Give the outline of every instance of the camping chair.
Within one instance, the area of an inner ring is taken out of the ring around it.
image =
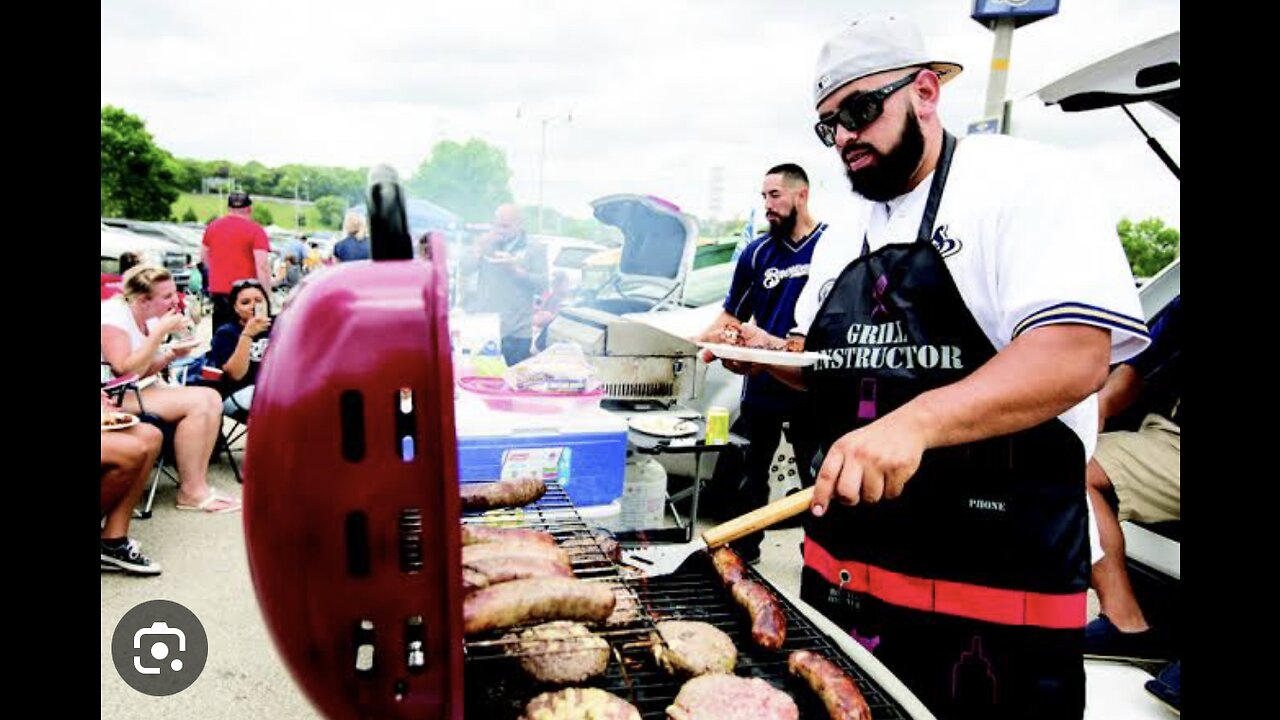
[[[232,447],[246,436],[250,409],[237,404],[223,377],[224,373],[221,369],[206,365],[201,369],[199,378],[190,378],[188,384],[210,387],[218,391],[223,400],[223,421],[219,428],[219,437],[214,453],[224,452],[238,483],[243,484],[243,479]]]
[[[164,439],[161,452],[156,461],[145,503],[139,508],[135,508],[133,513],[134,519],[149,519],[152,515],[152,505],[160,477],[164,474],[177,485],[180,481],[176,473],[176,456],[174,448],[174,437],[175,425],[155,415],[146,412],[141,393],[142,386],[137,375],[126,375],[106,381],[102,384],[102,388],[109,398],[118,403],[129,391],[134,393],[140,410],[139,419],[161,430]],[[104,369],[109,367],[103,362]]]

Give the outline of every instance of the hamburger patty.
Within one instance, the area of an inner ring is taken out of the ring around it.
[[[799,720],[799,709],[789,695],[760,678],[744,678],[732,675],[715,673],[696,677],[684,683],[673,704],[666,709],[669,720]]]
[[[653,643],[654,654],[659,665],[673,675],[702,675],[708,673],[731,673],[736,665],[737,651],[731,639],[727,634],[710,624],[704,622],[672,620],[658,623],[656,626],[662,641]]]
[[[595,688],[568,688],[560,691],[543,693],[535,697],[527,704],[521,720],[641,720],[640,714],[634,706],[622,699],[606,691]]]
[[[518,662],[523,670],[538,681],[561,684],[581,682],[603,673],[608,665],[610,650],[608,643],[581,623],[568,621],[555,621],[526,629],[518,634],[509,634],[503,638],[512,642],[507,651],[518,656]]]

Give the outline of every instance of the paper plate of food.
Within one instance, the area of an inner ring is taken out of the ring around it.
[[[135,415],[122,412],[102,412],[101,428],[102,432],[109,431],[122,430],[134,426],[139,422],[139,418]]]
[[[172,341],[169,345],[172,349],[179,351],[195,348],[200,345],[202,341],[196,337],[191,337],[185,339]]]
[[[779,366],[804,367],[813,365],[822,357],[820,353],[809,351],[801,351],[775,350],[720,343],[699,342],[699,346],[709,351],[717,357],[746,362]]]
[[[697,423],[687,418],[674,414],[656,413],[652,414],[635,415],[628,420],[629,426],[633,429],[646,434],[663,437],[681,437],[697,433],[699,427]]]

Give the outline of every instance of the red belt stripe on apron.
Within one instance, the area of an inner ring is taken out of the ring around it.
[[[893,605],[963,617],[1000,624],[1034,626],[1056,629],[1078,629],[1085,625],[1087,613],[1087,593],[1049,594],[1014,590],[910,576],[861,562],[836,559],[810,537],[804,539],[804,565],[814,570],[835,586],[857,592],[867,593]]]

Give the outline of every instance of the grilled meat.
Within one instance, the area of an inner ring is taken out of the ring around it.
[[[507,651],[517,656],[521,668],[537,681],[560,684],[578,683],[603,673],[608,665],[610,650],[608,643],[579,622],[556,621],[526,629],[518,634],[509,634],[503,639],[512,642]]]
[[[749,612],[752,622],[752,638],[757,645],[763,648],[773,650],[780,649],[785,640],[786,632],[786,619],[779,602],[765,586],[752,580],[742,580],[731,587],[731,593],[735,601]]]
[[[585,536],[576,536],[565,541],[560,546],[575,555],[584,555],[592,558],[601,552],[612,561],[616,563],[621,561],[621,547],[613,533],[607,530],[599,528],[594,528]]]
[[[568,569],[571,565],[569,555],[563,550],[553,545],[549,546],[538,542],[501,542],[464,546],[462,550],[462,561],[464,565],[469,565],[483,559],[502,558],[519,558],[542,559],[562,565]]]
[[[556,542],[553,536],[548,533],[524,528],[503,528],[478,525],[463,525],[461,531],[463,546],[469,545],[510,541],[539,543],[554,546]]]
[[[710,554],[714,567],[737,603],[747,610],[752,620],[752,637],[756,644],[764,648],[774,650],[779,649],[785,640],[786,622],[780,603],[764,585],[746,578],[746,566],[738,555],[728,547],[720,547]]]
[[[477,581],[476,575],[483,578],[480,588],[518,579],[542,577],[561,577],[570,578],[574,577],[572,570],[566,566],[546,558],[517,556],[483,558],[464,563],[464,587],[468,581],[468,572],[472,573],[471,584],[475,585]]]
[[[714,673],[696,677],[686,682],[679,692],[673,704],[666,709],[669,720],[798,720],[799,712],[795,702],[785,693],[760,678],[744,678],[728,674]]]
[[[807,650],[799,650],[791,653],[788,660],[788,666],[791,673],[804,679],[823,701],[831,720],[871,720],[871,712],[862,694],[853,680],[834,663],[821,655]]]
[[[641,720],[640,713],[633,705],[610,693],[596,688],[569,688],[559,691],[543,693],[537,696],[527,704],[521,720]]]
[[[547,488],[544,481],[536,476],[525,477],[485,483],[462,483],[460,490],[463,510],[485,510],[509,507],[520,507],[538,500],[545,494]]]
[[[530,623],[557,620],[604,621],[613,611],[617,600],[610,584],[566,578],[530,578],[504,582],[477,590],[466,597],[463,604],[464,631],[467,635]]]
[[[670,673],[677,676],[698,675],[715,672],[731,674],[736,664],[737,652],[731,638],[721,630],[706,622],[672,620],[658,623],[656,627],[662,641],[653,643],[654,654],[658,664]]]
[[[736,583],[745,578],[745,564],[737,554],[725,545],[711,552],[710,556],[716,571],[719,575],[727,588],[731,588]]]

